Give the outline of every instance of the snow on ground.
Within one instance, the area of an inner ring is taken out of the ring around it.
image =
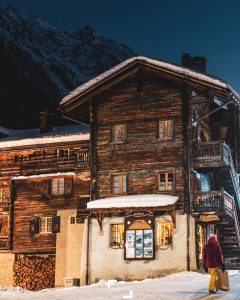
[[[0,289],[0,299],[10,299],[14,300],[18,299],[45,300],[75,300],[79,299],[84,300],[118,300],[123,299],[146,300],[173,300],[177,299],[181,300],[190,299],[212,299],[235,300],[240,300],[240,271],[229,271],[230,279],[230,292],[219,291],[217,295],[208,295],[208,289],[209,275],[195,272],[182,272],[155,279],[147,279],[142,281],[126,282],[119,282],[113,283],[108,287],[107,281],[100,281],[99,283],[89,286],[66,288],[61,288],[47,289],[36,292],[31,292],[18,288]]]

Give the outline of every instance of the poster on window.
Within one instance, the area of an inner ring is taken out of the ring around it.
[[[143,230],[136,230],[136,258],[142,258],[143,256]]]
[[[144,258],[152,258],[153,256],[153,231],[151,230],[144,230],[143,242],[144,248]]]
[[[135,230],[128,230],[126,233],[126,258],[135,258]]]

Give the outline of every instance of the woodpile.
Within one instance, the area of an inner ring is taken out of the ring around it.
[[[35,291],[42,289],[54,287],[55,277],[55,257],[52,256],[44,257],[37,256],[31,257],[24,256],[24,257],[20,259],[14,263],[13,272],[14,282],[14,286],[22,287],[22,288]]]

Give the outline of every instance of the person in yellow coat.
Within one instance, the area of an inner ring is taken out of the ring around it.
[[[221,268],[224,273],[225,269],[225,264],[224,266],[222,251],[220,246],[214,235],[211,235],[205,247],[204,248],[204,270],[210,274],[210,278],[209,287],[208,289],[210,294],[216,294],[216,293],[218,289],[218,270],[221,266]]]

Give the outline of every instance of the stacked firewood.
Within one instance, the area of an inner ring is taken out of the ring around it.
[[[14,281],[14,286],[18,286],[28,290],[32,290],[36,291],[42,289],[54,287],[55,275],[55,257],[50,256],[46,257],[35,256],[33,257],[27,257],[25,256],[14,263],[13,271]]]

